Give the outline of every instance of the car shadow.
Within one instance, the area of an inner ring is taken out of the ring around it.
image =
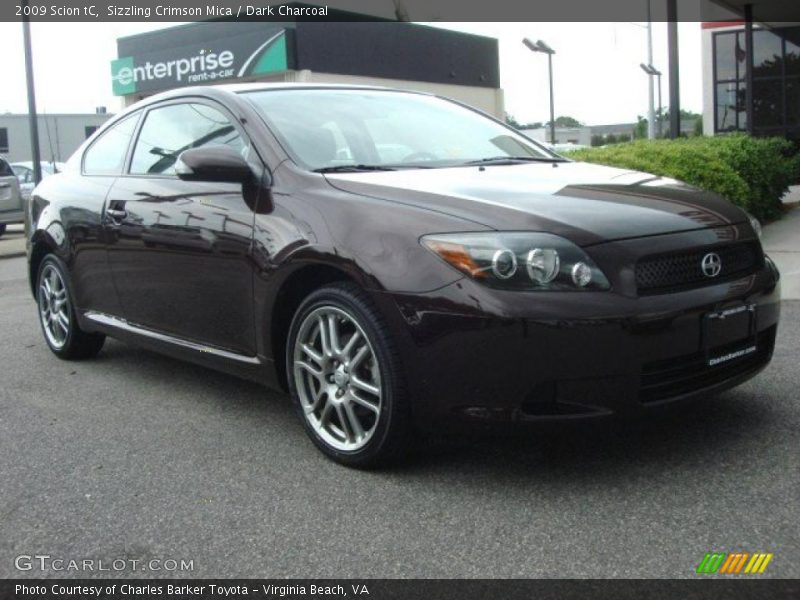
[[[525,429],[492,436],[440,437],[419,440],[405,459],[380,471],[384,476],[422,477],[454,471],[476,472],[491,471],[494,476],[553,478],[565,475],[596,474],[604,471],[623,472],[674,465],[701,470],[733,450],[740,455],[750,439],[757,440],[777,419],[749,384],[743,387],[687,405],[665,407],[652,415],[634,420],[612,419],[542,423]],[[191,394],[198,402],[211,403],[222,413],[236,411],[280,429],[302,431],[287,394],[220,372],[141,349],[111,341],[96,360],[110,367],[116,364],[135,373],[138,380],[152,383],[168,381],[172,389],[196,390],[198,386],[220,392],[212,394]],[[319,454],[321,463],[327,460]]]
[[[458,440],[451,438],[432,442],[426,450],[417,454],[412,462],[399,468],[427,471],[447,469],[465,465],[477,470],[489,470],[515,477],[524,475],[597,474],[604,471],[640,473],[642,469],[676,466],[693,469],[706,469],[733,451],[739,456],[745,451],[748,441],[762,439],[762,433],[773,426],[775,419],[759,400],[758,394],[752,390],[738,389],[707,398],[702,398],[690,405],[664,407],[657,412],[635,419],[609,419],[593,421],[551,422],[507,435]]]

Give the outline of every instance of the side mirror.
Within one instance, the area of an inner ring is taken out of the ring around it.
[[[228,182],[235,183],[243,183],[253,178],[254,174],[248,162],[237,152],[233,148],[223,145],[211,145],[187,150],[181,153],[175,166],[176,173],[179,178],[186,181]]]

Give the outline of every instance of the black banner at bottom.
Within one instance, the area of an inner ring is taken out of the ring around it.
[[[102,599],[109,600],[174,600],[189,599],[318,600],[353,599],[386,600],[443,600],[447,599],[468,600],[564,600],[603,597],[622,599],[720,598],[752,599],[800,598],[800,580],[748,579],[733,579],[712,578],[689,580],[563,580],[551,579],[529,580],[459,580],[397,579],[251,580],[234,580],[84,579],[80,580],[34,579],[0,579],[0,599],[68,600]]]

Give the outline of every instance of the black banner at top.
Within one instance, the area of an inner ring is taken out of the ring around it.
[[[736,20],[743,18],[745,4],[751,4],[755,21],[770,23],[800,21],[800,2],[789,0],[782,2],[771,0],[650,0],[649,5],[646,0],[329,0],[325,2],[286,2],[263,0],[4,0],[0,4],[0,21],[13,21],[28,18],[32,21],[65,22],[126,22],[158,21],[169,22],[214,20],[253,21],[315,21],[406,20],[420,22],[441,21],[598,22],[621,21],[667,21],[667,4],[675,1],[678,21],[713,21]]]

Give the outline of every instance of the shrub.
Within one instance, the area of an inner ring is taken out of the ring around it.
[[[781,198],[792,184],[800,180],[800,155],[792,156],[793,145],[782,138],[757,138],[736,134],[737,135],[670,140],[639,140],[631,143],[578,150],[570,153],[570,157],[577,160],[637,170],[677,179],[706,190],[718,193],[763,220],[781,216]]]

